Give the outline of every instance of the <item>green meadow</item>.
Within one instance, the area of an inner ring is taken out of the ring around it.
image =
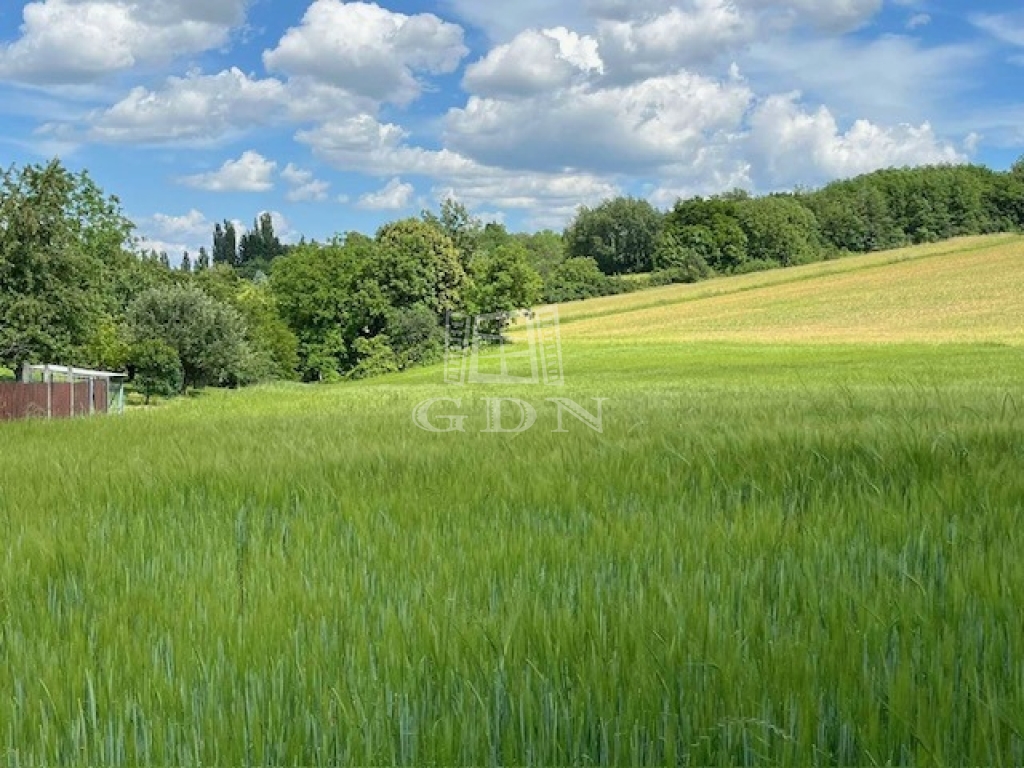
[[[1024,356],[1019,289],[1024,239],[1003,237],[870,257],[789,270],[645,292],[562,307],[566,386],[446,386],[441,367],[335,386],[278,385],[237,392],[218,391],[113,418],[0,426],[0,765],[1007,765],[1024,764],[1024,532]],[[535,427],[519,434],[488,434],[486,397],[526,400],[538,413]],[[414,407],[431,398],[457,398],[431,409],[434,424],[465,415],[465,432],[429,433],[413,424]],[[572,399],[603,417],[600,432],[566,414],[557,433],[557,397]]]

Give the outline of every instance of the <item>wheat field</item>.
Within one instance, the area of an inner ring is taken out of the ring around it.
[[[563,306],[566,386],[445,386],[440,367],[330,387],[270,386],[239,392],[212,392],[118,418],[0,425],[0,762],[9,766],[182,764],[241,765],[1011,765],[1024,763],[1024,626],[1021,619],[1024,477],[1024,357],[1021,350],[1019,239],[996,237]],[[487,434],[487,397],[529,401],[538,413],[536,427],[518,434]],[[435,417],[465,415],[465,432],[426,433],[410,417],[417,404],[432,398],[457,398],[434,408]],[[601,432],[571,418],[560,433],[551,397],[570,398],[604,415]]]

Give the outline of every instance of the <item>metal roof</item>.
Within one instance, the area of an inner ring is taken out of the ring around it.
[[[25,367],[29,371],[36,373],[77,377],[87,379],[104,379],[108,380],[119,379],[128,379],[127,373],[110,372],[65,366],[53,365],[30,365]]]

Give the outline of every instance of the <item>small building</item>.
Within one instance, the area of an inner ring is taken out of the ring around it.
[[[30,418],[67,418],[111,413],[120,414],[124,413],[126,374],[54,365],[32,365],[22,368],[22,381],[0,383],[0,421]]]

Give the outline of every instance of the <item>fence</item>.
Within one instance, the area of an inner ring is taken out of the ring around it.
[[[28,383],[0,382],[0,421],[33,418],[68,418],[108,412],[108,385],[106,381],[99,380],[73,383],[52,382]]]

